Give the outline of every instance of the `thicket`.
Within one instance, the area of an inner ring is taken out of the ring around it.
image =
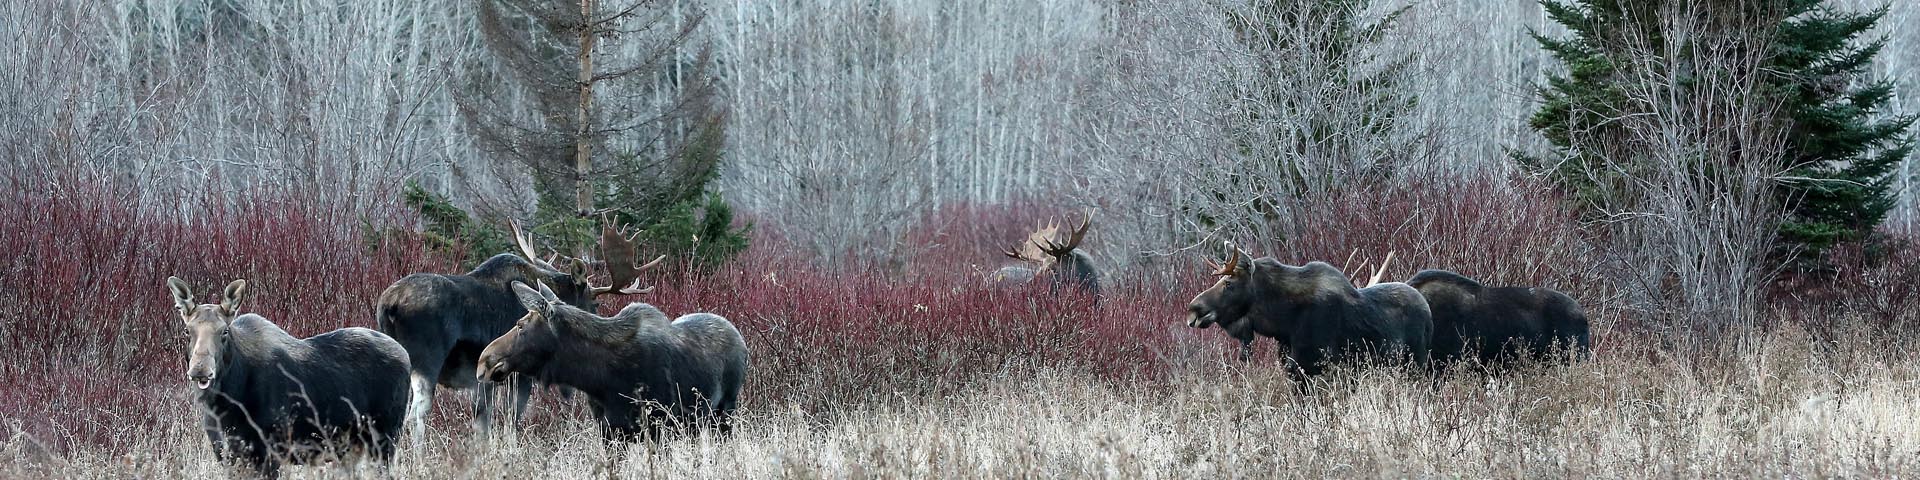
[[[1887,37],[1870,33],[1888,12],[1885,6],[1869,11],[1846,11],[1824,0],[1770,0],[1717,5],[1706,2],[1643,2],[1607,0],[1568,2],[1544,0],[1547,13],[1570,33],[1562,39],[1536,34],[1535,38],[1566,70],[1550,76],[1539,92],[1544,100],[1529,122],[1557,149],[1549,158],[1521,157],[1530,168],[1545,173],[1572,192],[1571,199],[1593,219],[1640,207],[1633,195],[1646,187],[1632,180],[1636,173],[1657,167],[1618,146],[1601,146],[1597,142],[1630,143],[1628,118],[1696,104],[1720,109],[1753,108],[1755,114],[1742,121],[1777,130],[1778,153],[1723,152],[1733,157],[1700,159],[1714,165],[1772,161],[1766,157],[1778,154],[1781,171],[1764,173],[1772,191],[1769,199],[1779,210],[1777,259],[1817,267],[1835,244],[1864,239],[1894,207],[1897,168],[1914,150],[1909,129],[1918,117],[1893,110],[1894,82],[1873,75],[1870,68],[1887,44]],[[1697,98],[1721,94],[1701,88],[1717,83],[1705,75],[1752,75],[1751,96],[1713,98],[1710,103],[1694,103]],[[1708,48],[1757,50],[1762,57],[1741,67],[1752,72],[1727,71],[1699,63],[1714,61],[1701,53]],[[1661,97],[1676,100],[1671,104],[1638,101],[1639,84],[1662,81],[1662,67],[1679,76]],[[1702,40],[1700,32],[1714,30],[1730,38],[1715,45]]]

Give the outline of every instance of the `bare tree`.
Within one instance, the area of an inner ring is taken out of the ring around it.
[[[395,202],[404,179],[435,173],[466,153],[454,143],[463,134],[445,121],[447,67],[472,50],[461,11],[453,0],[396,1],[378,0],[341,5],[310,2],[145,0],[112,3],[30,0],[0,4],[0,36],[11,41],[0,61],[0,143],[6,144],[8,161],[42,162],[43,157],[141,185],[146,200],[175,198],[182,187],[222,191],[264,188],[302,188],[352,209]]]
[[[988,0],[856,2],[805,2],[750,0],[715,6],[727,99],[743,112],[729,128],[729,145],[735,161],[723,181],[731,198],[766,218],[790,226],[791,237],[822,259],[842,258],[852,249],[885,253],[904,247],[896,239],[920,214],[948,203],[997,202],[1029,195],[1058,196],[1081,177],[1076,169],[1092,156],[1076,123],[1079,110],[1101,107],[1079,101],[1085,84],[1110,72],[1088,50],[1108,36],[1102,5],[1094,1],[1006,2]]]
[[[1283,251],[1302,228],[1321,228],[1302,221],[1312,209],[1324,208],[1341,191],[1392,178],[1404,166],[1430,159],[1433,129],[1415,114],[1410,81],[1418,65],[1400,48],[1384,41],[1395,17],[1405,10],[1371,2],[1316,0],[1209,3],[1152,2],[1122,14],[1123,31],[1136,32],[1117,41],[1113,55],[1129,75],[1105,85],[1100,94],[1116,106],[1087,119],[1106,161],[1092,168],[1094,188],[1132,197],[1128,204],[1108,207],[1158,216],[1148,231],[1120,237],[1161,237],[1159,245],[1198,245],[1203,236],[1216,233],[1251,241],[1263,252]]]
[[[1603,44],[1612,57],[1628,60],[1621,68],[1623,102],[1605,124],[1584,126],[1578,137],[1588,163],[1581,169],[1605,191],[1596,198],[1616,271],[1643,303],[1666,314],[1674,330],[1708,332],[1754,325],[1764,287],[1781,266],[1768,258],[1776,246],[1775,230],[1782,213],[1775,191],[1785,169],[1786,116],[1780,114],[1781,101],[1764,89],[1773,31],[1785,15],[1758,2],[1684,1],[1628,13],[1620,34]]]
[[[703,166],[679,152],[696,133],[722,138],[730,161],[717,188],[765,223],[787,224],[822,259],[856,246],[888,246],[921,212],[947,202],[995,202],[1014,197],[1072,192],[1074,202],[1115,213],[1101,228],[1101,263],[1126,268],[1144,252],[1164,252],[1222,228],[1189,223],[1196,187],[1269,172],[1230,169],[1243,132],[1287,130],[1286,116],[1263,115],[1249,93],[1276,86],[1317,97],[1314,108],[1335,112],[1345,97],[1303,79],[1256,74],[1262,63],[1288,59],[1284,49],[1257,54],[1237,40],[1225,11],[1245,11],[1252,0],[1193,2],[1176,0],[1011,2],[983,0],[862,2],[598,0],[604,18],[638,5],[595,40],[591,143],[580,147],[579,30],[541,21],[581,16],[579,1],[373,0],[363,1],[23,0],[1,2],[0,103],[0,152],[6,167],[26,175],[69,166],[141,183],[143,201],[174,195],[179,185],[233,192],[275,186],[312,186],[357,209],[395,200],[400,183],[414,178],[462,206],[494,212],[526,212],[536,178],[557,178],[563,210],[578,209],[578,152],[585,150],[596,171],[669,171],[625,178],[652,182],[635,191],[675,193],[676,179]],[[1407,2],[1380,0],[1368,16],[1413,6],[1382,46],[1383,58],[1417,58],[1409,133],[1433,132],[1431,162],[1445,176],[1504,165],[1503,148],[1531,149],[1526,88],[1544,68],[1540,50],[1522,40],[1529,27],[1556,34],[1535,0]],[[1906,92],[1920,91],[1920,3],[1838,0],[1844,8],[1890,7],[1879,28],[1889,39],[1874,68]],[[679,108],[701,85],[722,88],[704,108]],[[1911,229],[1912,188],[1888,223]],[[545,176],[529,176],[519,156],[548,159]],[[1901,111],[1920,111],[1920,96],[1902,94]],[[727,128],[694,128],[715,117],[727,117]],[[524,46],[527,64],[500,53]],[[641,65],[648,69],[612,79],[597,78]],[[1387,139],[1353,133],[1350,138],[1388,145]],[[680,48],[660,48],[689,28]],[[522,81],[536,71],[549,85]]]

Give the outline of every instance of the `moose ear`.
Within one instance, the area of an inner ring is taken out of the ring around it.
[[[237,315],[240,302],[245,295],[247,282],[243,279],[236,279],[228,284],[224,289],[223,298],[220,304],[222,311],[228,316]]]
[[[539,294],[548,305],[556,305],[562,302],[553,291],[543,282],[537,282],[539,287]]]
[[[184,313],[191,310],[195,306],[190,287],[186,282],[174,276],[170,276],[166,283],[177,309]]]
[[[531,312],[545,314],[548,310],[550,305],[544,298],[541,293],[521,282],[516,281],[512,283],[512,288],[520,304],[526,309]],[[545,288],[543,283],[540,287]]]

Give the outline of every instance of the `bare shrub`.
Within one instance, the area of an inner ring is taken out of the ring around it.
[[[1639,307],[1658,313],[1672,332],[1711,334],[1755,325],[1764,288],[1780,267],[1772,257],[1776,240],[1775,228],[1782,214],[1775,190],[1785,168],[1786,127],[1777,97],[1763,90],[1766,63],[1779,13],[1751,3],[1680,2],[1642,10],[1630,10],[1617,36],[1604,37],[1602,46],[1618,63],[1620,100],[1596,125],[1575,125],[1577,171],[1598,193],[1595,197],[1612,270]]]

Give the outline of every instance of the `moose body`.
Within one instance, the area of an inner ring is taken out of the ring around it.
[[[601,317],[561,302],[544,284],[537,290],[517,282],[513,287],[526,314],[514,329],[493,342],[480,356],[478,376],[486,381],[499,381],[511,374],[527,374],[573,388],[588,398],[592,412],[602,420],[602,433],[607,440],[629,441],[642,433],[657,439],[664,422],[709,422],[724,433],[730,430],[730,412],[736,407],[748,365],[748,353],[742,336],[727,319],[708,313],[693,313],[671,321],[656,307],[642,303],[629,304],[613,317]]]
[[[573,275],[546,269],[510,253],[493,256],[465,275],[418,273],[399,279],[379,296],[376,314],[378,329],[393,337],[409,353],[412,395],[408,416],[417,439],[422,432],[436,386],[458,389],[473,388],[474,426],[483,430],[489,421],[493,384],[476,384],[473,369],[482,348],[511,329],[524,310],[514,298],[510,285],[517,281],[547,280],[562,286],[567,301],[582,308],[594,308],[593,300]],[[523,409],[532,388],[532,381],[515,381],[515,414]]]
[[[1582,356],[1590,349],[1589,323],[1580,306],[1569,296],[1551,289],[1519,287],[1487,287],[1468,277],[1446,270],[1422,270],[1407,281],[1426,298],[1432,311],[1435,330],[1432,345],[1434,358],[1443,364],[1458,360],[1472,354],[1486,364],[1499,364],[1523,358],[1522,352],[1537,357],[1551,353],[1556,345]]]
[[[237,280],[226,288],[226,298],[218,305],[194,305],[187,285],[175,277],[167,282],[192,338],[187,378],[199,388],[195,399],[203,409],[203,429],[222,461],[229,455],[246,463],[264,477],[276,477],[281,463],[302,464],[342,456],[352,449],[375,456],[383,465],[391,462],[408,403],[406,350],[385,334],[365,328],[345,328],[303,339],[295,338],[266,319],[254,314],[235,315],[245,282]]]
[[[1229,248],[1231,256],[1225,267],[1214,273],[1221,277],[1214,286],[1198,295],[1189,305],[1189,325],[1201,329],[1217,323],[1231,335],[1243,339],[1243,358],[1252,339],[1248,333],[1274,338],[1290,358],[1296,378],[1317,375],[1329,364],[1354,359],[1359,355],[1371,355],[1374,359],[1409,358],[1416,364],[1426,364],[1433,325],[1427,303],[1417,290],[1403,283],[1384,283],[1356,290],[1344,273],[1328,264],[1316,261],[1300,267],[1285,265],[1271,258],[1251,260],[1242,252]]]

